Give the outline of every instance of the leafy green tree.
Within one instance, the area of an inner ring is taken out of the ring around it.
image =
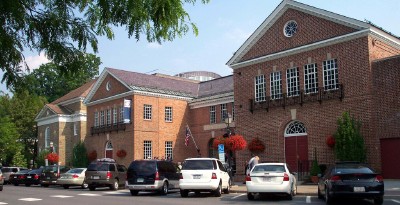
[[[147,41],[152,42],[171,41],[186,34],[191,28],[197,36],[198,30],[195,24],[191,22],[189,15],[184,9],[184,3],[194,4],[197,0],[106,0],[24,0],[12,1],[2,0],[0,4],[0,21],[2,25],[0,29],[0,68],[5,72],[1,82],[5,81],[8,87],[17,81],[21,72],[20,64],[24,63],[27,67],[23,54],[24,49],[45,53],[52,62],[62,67],[62,72],[77,72],[89,45],[95,53],[99,51],[97,36],[104,36],[110,39],[114,39],[113,27],[125,27],[129,37],[139,40],[141,35],[146,36]],[[210,0],[200,0],[205,4]]]
[[[350,116],[349,112],[343,112],[342,117],[337,120],[338,127],[336,132],[334,136],[335,136],[335,154],[337,159],[341,161],[354,161],[365,162],[366,158],[366,151],[363,138],[360,132],[361,122],[356,120]]]
[[[45,166],[45,160],[46,156],[50,153],[50,151],[46,149],[45,149],[41,151],[38,155],[36,159],[36,164],[35,162],[36,166],[35,164],[36,167]]]
[[[19,151],[17,151],[13,157],[12,164],[12,165],[17,166],[23,167],[27,167],[27,162],[24,156],[21,152],[22,148],[22,145]]]
[[[75,145],[73,149],[73,157],[72,161],[73,167],[88,167],[86,166],[90,163],[89,162],[87,155],[87,151],[85,145],[81,140],[80,142]]]
[[[12,161],[13,157],[18,150],[19,146],[19,141],[18,143],[19,138],[19,134],[16,127],[15,123],[13,123],[9,117],[10,116],[0,116],[0,159],[2,164],[5,165],[12,165]]]

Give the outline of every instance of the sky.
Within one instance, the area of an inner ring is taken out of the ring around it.
[[[99,37],[99,51],[97,55],[101,58],[100,73],[107,67],[149,74],[158,73],[173,75],[183,72],[194,71],[211,71],[223,76],[229,75],[233,72],[226,64],[233,54],[273,11],[281,2],[281,0],[212,0],[207,4],[202,4],[200,0],[194,5],[188,4],[184,7],[189,14],[192,22],[196,24],[199,30],[197,37],[190,30],[186,35],[171,42],[153,43],[148,43],[143,35],[139,41],[129,38],[124,28],[115,29],[115,40],[109,40],[103,37]],[[400,0],[298,0],[296,1],[361,21],[367,20],[399,37],[400,35]],[[25,52],[25,56],[31,68],[36,68],[48,61],[44,54]],[[3,83],[0,87],[4,92],[5,88]],[[0,76],[4,75],[0,70]]]

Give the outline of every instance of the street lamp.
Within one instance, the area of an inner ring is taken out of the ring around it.
[[[234,135],[234,131],[233,133],[230,128],[230,124],[231,124],[233,119],[231,115],[232,114],[227,113],[225,117],[224,121],[226,125],[226,132],[223,136],[224,138],[228,138],[232,135]],[[229,174],[230,178],[230,180],[232,180],[233,174],[233,166],[232,168],[233,162],[233,155],[232,151],[228,151],[227,156],[227,170]],[[231,181],[230,184],[232,183]]]
[[[227,126],[226,129],[226,133],[223,135],[226,139],[226,137],[230,137],[232,135],[232,131],[230,129],[230,124],[231,124],[233,119],[231,115],[232,114],[227,113],[229,114],[226,114],[224,121]]]
[[[54,145],[52,141],[50,143],[50,153],[53,153],[54,151],[54,146],[53,148]]]

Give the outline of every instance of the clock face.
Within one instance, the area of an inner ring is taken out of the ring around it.
[[[283,31],[285,36],[287,37],[291,37],[297,32],[298,26],[296,22],[292,20],[290,21],[288,21],[285,25]]]
[[[111,86],[110,82],[107,82],[106,86],[106,90],[109,91],[110,91],[111,87]]]

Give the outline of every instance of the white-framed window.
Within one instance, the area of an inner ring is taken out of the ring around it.
[[[323,61],[324,82],[324,90],[329,91],[327,90],[332,90],[339,89],[339,79],[338,72],[337,61],[336,59],[332,59],[332,60]]]
[[[271,86],[271,99],[278,99],[282,98],[282,79],[281,72],[279,71],[275,72],[273,72],[269,75],[271,76],[270,82]]]
[[[120,107],[119,120],[119,122],[123,122],[124,121],[123,117],[124,113],[124,108],[122,104]]]
[[[172,148],[173,142],[171,141],[165,141],[165,159],[173,160],[171,159],[173,159],[173,146]]]
[[[214,106],[210,106],[210,124],[215,124],[216,122],[216,107]]]
[[[299,69],[298,67],[294,67],[294,68],[287,69],[287,96],[298,96],[300,93],[300,86],[299,73]]]
[[[48,127],[46,127],[45,132],[45,141],[44,139],[45,143],[45,148],[51,147],[50,146],[50,133],[51,135],[50,130],[50,128]]]
[[[144,107],[144,119],[147,120],[151,120],[152,118],[152,105],[149,105],[145,104]]]
[[[117,108],[115,105],[113,108],[113,123],[114,125],[118,123],[117,118]]]
[[[172,122],[172,116],[173,112],[172,107],[165,107],[165,122]]]
[[[227,106],[227,104],[222,104],[220,105],[221,111],[221,122],[224,122],[225,118],[228,117]]]
[[[78,134],[78,122],[74,122],[73,126],[73,130],[74,136],[77,136]]]
[[[150,141],[144,141],[144,159],[152,159],[152,142]]]
[[[304,80],[305,94],[315,93],[318,92],[318,81],[317,64],[315,63],[313,64],[309,64],[304,66]]]
[[[100,110],[100,126],[104,126],[105,124],[104,119],[105,121],[105,114],[103,109],[101,112]]]
[[[99,112],[96,111],[94,114],[94,127],[99,127]]]
[[[106,121],[108,126],[111,125],[111,109],[107,109],[106,112]]]
[[[266,86],[265,75],[260,75],[255,77],[255,102],[262,102],[266,100]]]

